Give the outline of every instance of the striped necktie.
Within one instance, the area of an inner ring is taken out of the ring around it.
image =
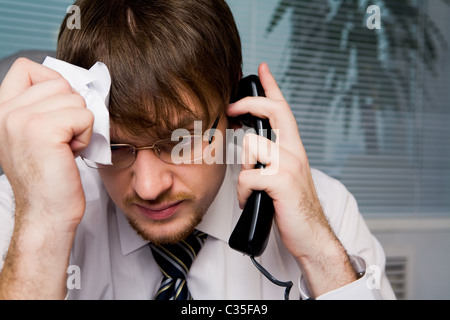
[[[155,296],[154,300],[192,300],[192,297],[187,287],[186,280],[187,274],[191,266],[194,259],[200,250],[206,239],[207,234],[196,230],[185,239],[175,244],[159,245],[157,246],[150,243],[151,250],[154,258],[158,264],[163,276],[163,277],[160,287]]]

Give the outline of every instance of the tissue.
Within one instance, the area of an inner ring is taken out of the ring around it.
[[[88,70],[57,59],[47,56],[43,63],[43,65],[56,71],[69,82],[73,89],[77,91],[85,100],[87,108],[93,113],[94,117],[93,133],[90,143],[82,153],[83,157],[100,164],[107,165],[111,165],[110,133],[109,110],[108,112],[109,100],[109,95],[111,83],[111,78],[108,69],[105,64],[98,62]]]

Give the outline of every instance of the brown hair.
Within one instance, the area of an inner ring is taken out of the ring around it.
[[[81,29],[67,28],[66,24],[70,14],[63,20],[58,41],[57,58],[88,69],[97,61],[103,61],[110,70],[112,81],[110,97],[110,113],[111,121],[119,125],[127,134],[138,135],[148,133],[149,129],[169,131],[173,130],[177,120],[184,119],[187,113],[195,118],[211,123],[215,117],[224,112],[231,96],[236,92],[238,82],[242,75],[242,59],[240,38],[232,13],[224,0],[79,0],[74,3],[80,7]],[[191,110],[193,101],[200,110]]]

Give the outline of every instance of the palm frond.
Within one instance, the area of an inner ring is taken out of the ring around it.
[[[301,99],[302,95],[309,97],[311,111],[318,106],[331,106],[333,101],[345,109],[348,116],[345,125],[346,132],[351,122],[350,111],[354,99],[359,99],[360,108],[366,107],[369,100],[372,108],[381,110],[386,108],[401,111],[408,111],[414,105],[411,101],[411,67],[421,62],[429,72],[438,72],[436,63],[442,51],[448,50],[448,46],[443,35],[431,19],[408,0],[381,0],[367,1],[367,6],[372,4],[379,5],[382,10],[382,29],[376,31],[363,27],[367,15],[358,0],[349,0],[333,1],[334,6],[330,7],[330,1],[280,0],[266,29],[267,34],[273,31],[287,12],[291,12],[292,32],[289,45],[291,57],[287,70],[281,82],[290,88],[295,99]],[[450,0],[443,0],[446,4],[450,4]]]

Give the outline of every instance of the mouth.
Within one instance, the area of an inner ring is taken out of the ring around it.
[[[150,205],[139,204],[135,203],[134,205],[142,215],[149,219],[159,221],[168,219],[174,215],[181,204],[183,200],[175,202],[155,205],[154,206]]]

